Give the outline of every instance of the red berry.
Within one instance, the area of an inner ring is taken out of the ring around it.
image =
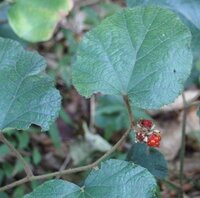
[[[156,133],[151,134],[148,138],[147,145],[151,147],[159,147],[160,145],[161,138],[160,134]]]
[[[139,131],[140,132],[136,132],[136,139],[140,142],[142,142],[144,140],[145,136],[145,134],[144,133]]]
[[[139,123],[140,126],[148,129],[151,129],[153,125],[153,122],[151,120],[143,119],[144,120],[140,120]]]

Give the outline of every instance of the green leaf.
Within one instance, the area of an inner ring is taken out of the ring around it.
[[[40,153],[38,149],[36,147],[35,149],[34,147],[32,156],[33,160],[33,162],[36,166],[37,165],[40,163],[41,159],[42,158]]]
[[[59,130],[56,123],[53,123],[50,128],[49,130],[49,134],[53,143],[56,148],[60,148],[61,146],[62,141]]]
[[[3,157],[4,157],[10,153],[10,149],[4,144],[2,145],[0,145],[0,159],[1,161]]]
[[[130,150],[127,157],[128,160],[133,162],[147,169],[152,174],[156,177],[160,179],[164,179],[167,175],[168,171],[167,167],[167,163],[162,154],[157,150],[153,148],[149,148],[146,144],[139,143],[135,143]]]
[[[194,61],[199,61],[200,57],[200,30],[194,27],[191,23],[187,23],[188,27],[189,27],[192,34],[192,45],[191,45],[193,53],[194,59]]]
[[[54,87],[54,83],[44,72],[46,65],[44,60],[41,56],[34,52],[27,52],[16,42],[8,39],[4,39],[0,38],[0,55],[1,59],[0,68],[0,88],[1,92],[0,97],[0,129],[3,130],[10,128],[15,128],[24,130],[28,128],[31,124],[35,124],[39,126],[44,130],[48,130],[50,125],[54,120],[57,117],[60,106],[61,98],[59,92]]]
[[[198,0],[189,0],[191,1],[185,0],[177,0],[179,1],[171,0],[132,0],[126,0],[129,7],[132,7],[142,5],[157,5],[166,7],[175,11],[182,15],[188,20],[192,23],[198,28],[200,29],[200,1]]]
[[[79,47],[76,61],[73,67],[73,82],[80,94],[89,97],[94,93],[100,92],[104,94],[117,95],[127,95],[133,104],[138,107],[150,109],[157,109],[164,105],[172,102],[179,95],[183,88],[183,84],[189,76],[192,64],[192,56],[190,48],[191,34],[187,28],[174,13],[165,9],[156,7],[138,7],[133,9],[125,9],[107,18],[97,27],[85,35],[85,36]],[[167,95],[162,91],[167,90]]]
[[[24,166],[23,165],[20,161],[16,161],[15,165],[13,166],[12,175],[13,177],[18,173],[22,172],[24,170]],[[29,163],[30,165],[30,157],[25,157],[27,158],[24,158],[28,165]]]
[[[70,0],[36,0],[32,1],[22,0],[16,0],[14,4],[11,7],[8,13],[8,16],[9,22],[14,31],[17,35],[25,40],[32,42],[36,42],[49,40],[52,36],[52,35],[57,24],[62,18],[62,17],[66,16],[71,9],[72,7],[72,1]]]
[[[171,0],[165,1],[167,0],[127,0],[128,6],[132,7],[140,5],[155,5],[168,8],[170,9],[179,15],[183,22],[189,27],[192,34],[192,42],[191,46],[193,51],[194,61],[198,60],[200,56],[200,8],[200,1],[198,0],[191,0],[189,1],[185,0],[181,0],[177,1]]]
[[[23,197],[24,193],[25,195],[25,190],[26,190],[25,186],[21,185],[23,186],[20,186],[15,189],[13,194],[12,197],[16,198],[19,197],[17,198],[22,197]]]
[[[97,126],[102,128],[105,129],[108,133],[121,130],[127,128],[129,125],[129,120],[127,110],[124,104],[122,97],[118,96],[102,96],[97,99],[97,106],[95,118],[96,124]],[[136,121],[143,118],[151,118],[144,111],[136,107],[132,107],[133,115],[134,113],[134,118]]]
[[[4,173],[6,177],[11,178],[9,177],[13,177],[13,171],[14,169],[13,165],[12,165],[6,161],[6,162],[3,163],[2,167],[3,173]]]
[[[89,198],[93,197],[98,198],[131,198],[136,197],[138,198],[147,197],[151,198],[156,197],[156,190],[157,186],[154,177],[145,169],[132,163],[124,161],[118,160],[109,160],[101,164],[101,168],[97,170],[93,170],[86,179],[82,188],[72,183],[61,180],[53,180],[46,182],[42,185],[37,188],[31,193],[25,196],[25,198],[60,198],[64,197],[69,198]]]
[[[8,198],[10,197],[6,194],[8,193],[2,192],[0,192],[0,197],[3,198]]]
[[[28,133],[24,132],[19,132],[21,133],[17,133],[16,136],[18,140],[19,143],[18,148],[23,149],[27,147],[29,143],[30,138]]]
[[[71,126],[73,126],[73,122],[69,114],[62,108],[61,107],[60,114],[59,115],[62,120],[67,124]]]

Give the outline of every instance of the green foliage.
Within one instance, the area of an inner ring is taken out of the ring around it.
[[[5,145],[1,145],[0,148],[0,159],[1,159],[5,156],[10,153],[10,152],[9,148]]]
[[[19,132],[21,133],[16,133],[16,137],[17,137],[19,143],[18,146],[19,149],[23,149],[27,147],[30,139],[29,138],[29,134],[25,132]]]
[[[59,130],[56,123],[53,123],[50,128],[49,130],[49,134],[53,143],[55,147],[56,148],[60,148],[61,146],[61,139],[60,135]]]
[[[112,3],[103,3],[103,2],[98,4],[98,9],[100,10],[100,14],[98,13],[94,7],[85,7],[81,10],[86,14],[85,24],[90,26],[92,27],[98,25],[101,21],[103,19],[106,17],[111,15],[115,13],[115,12],[120,10],[121,8],[118,4]]]
[[[199,29],[200,29],[200,1],[198,0],[189,0],[191,1],[185,0],[163,0],[126,0],[129,7],[132,7],[142,5],[157,5],[166,7],[173,10],[182,15],[188,20],[192,23]]]
[[[36,0],[32,1],[22,0],[16,0],[16,1],[11,7],[9,11],[8,16],[9,22],[14,31],[17,35],[25,40],[32,42],[36,42],[49,40],[51,38],[55,28],[57,24],[62,18],[62,17],[66,16],[71,9],[72,7],[72,1],[70,0]]]
[[[38,149],[36,148],[34,148],[33,151],[32,155],[33,161],[34,164],[37,165],[40,163],[41,159],[41,155]]]
[[[14,165],[10,163],[9,165],[11,166],[12,170],[12,172],[10,172],[10,176],[13,177],[17,174],[24,171],[24,167],[22,163],[21,163],[18,159]],[[26,164],[30,164],[30,158],[29,157],[25,157],[24,160],[28,163]]]
[[[66,111],[62,108],[61,107],[60,115],[59,115],[62,120],[68,125],[73,126],[73,122],[67,112],[64,112]]]
[[[60,108],[60,100],[61,100],[59,92],[54,88],[54,84],[50,78],[43,72],[46,66],[44,59],[36,53],[30,52],[25,51],[17,42],[11,40],[5,39],[0,38],[0,48],[2,49],[0,52],[1,59],[0,68],[0,87],[1,91],[0,100],[0,129],[4,130],[9,128],[26,129],[32,124],[35,124],[39,126],[44,130],[48,130],[50,125],[57,116],[58,112]]]
[[[26,190],[25,186],[20,186],[15,189],[12,197],[14,198],[18,198],[23,197],[23,196],[25,193],[25,188]]]
[[[152,174],[156,177],[160,179],[164,179],[167,175],[168,170],[167,169],[167,163],[162,154],[157,150],[153,148],[148,147],[146,144],[138,143],[134,143],[128,154],[127,159],[129,161],[131,161],[145,168]]]
[[[190,30],[192,34],[192,48],[194,59],[194,61],[198,60],[199,62],[200,56],[200,30],[196,28],[196,27],[191,24],[186,22],[186,23],[190,29]],[[200,13],[200,8],[199,11]]]
[[[127,2],[128,6],[133,7],[141,5],[149,6],[150,5],[155,5],[163,7],[170,9],[179,15],[183,22],[189,27],[192,34],[192,41],[191,45],[193,53],[194,61],[193,69],[191,73],[190,77],[186,83],[186,87],[190,86],[192,84],[190,83],[200,84],[196,81],[198,80],[199,73],[196,69],[197,63],[199,61],[200,57],[200,21],[199,23],[200,15],[200,1],[198,0],[193,0],[189,1],[185,0],[181,0],[177,1],[171,0],[166,1],[166,0],[138,0],[127,0]]]
[[[11,38],[9,39],[15,40],[19,42],[24,45],[26,44],[26,42],[18,37],[14,32],[10,26],[9,22],[8,24],[7,21],[7,17],[8,13],[9,5],[6,4],[5,1],[2,3],[0,3],[0,22],[1,20],[0,27],[0,37],[7,38]]]
[[[156,197],[157,189],[156,181],[150,173],[145,169],[132,163],[119,160],[108,160],[101,164],[100,169],[96,170],[92,170],[81,188],[75,184],[61,180],[53,180],[45,182],[45,183],[37,188],[31,193],[25,196],[24,198],[59,198],[63,197],[72,198],[89,198],[93,197],[98,198],[104,198],[124,197],[128,198],[137,197]]]
[[[9,198],[9,196],[4,192],[0,192],[0,197],[3,198]]]
[[[61,142],[62,142],[59,130],[56,122],[52,124],[49,130],[49,134],[55,147],[58,148],[62,147],[61,146]],[[72,126],[73,126],[73,123],[70,117],[67,113],[62,107],[59,113],[60,120],[61,118],[67,125]]]
[[[115,131],[119,131],[119,130],[128,128],[129,124],[129,120],[127,110],[123,101],[122,97],[118,96],[102,96],[98,98],[97,103],[96,113],[95,117],[96,125],[101,128],[105,130],[106,134],[106,137],[109,138],[111,134]],[[150,116],[148,115],[142,110],[136,107],[133,107],[132,109],[134,116],[135,121],[136,121],[143,118],[150,118]]]
[[[192,63],[192,57],[190,47],[191,35],[188,29],[182,23],[175,14],[163,8],[148,7],[146,8],[138,7],[133,9],[125,9],[107,18],[96,28],[86,34],[78,49],[77,58],[73,68],[73,82],[80,94],[89,97],[94,93],[100,92],[104,94],[117,95],[127,95],[133,104],[138,107],[143,108],[155,109],[171,102],[179,95],[183,88],[183,84],[190,74]],[[167,88],[167,94],[162,93]]]

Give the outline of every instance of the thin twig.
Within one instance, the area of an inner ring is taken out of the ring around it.
[[[128,115],[131,125],[132,129],[133,128],[135,124],[134,123],[134,119],[132,110],[131,105],[129,101],[129,99],[127,95],[124,95],[123,98],[126,105],[128,111]]]
[[[187,103],[184,108],[188,108],[192,106],[196,106],[200,105],[200,101],[192,101],[194,102]]]
[[[69,155],[67,155],[64,161],[59,170],[60,172],[66,169],[67,166],[70,161],[70,159],[71,159]],[[62,176],[60,175],[56,177],[58,179]]]
[[[183,108],[183,113],[182,130],[182,136],[180,152],[180,163],[179,178],[181,190],[180,193],[180,198],[183,198],[183,187],[184,171],[184,165],[185,149],[185,141],[186,129],[187,113],[187,103],[185,97],[184,93],[183,95],[182,93],[183,102],[184,110]]]
[[[86,0],[84,1],[80,1],[79,5],[80,9],[82,7],[91,6],[99,3],[103,1],[101,0]]]
[[[194,102],[192,101],[196,101],[200,96],[200,92],[186,103],[189,103],[187,104]]]
[[[129,128],[123,135],[117,143],[107,152],[104,155],[94,162],[88,165],[75,168],[65,170],[52,173],[40,175],[38,176],[32,176],[28,178],[28,177],[22,179],[12,183],[0,188],[0,192],[3,191],[7,190],[9,189],[31,181],[38,180],[46,179],[51,177],[55,177],[60,175],[64,175],[73,173],[85,171],[90,169],[94,168],[99,165],[99,163],[105,159],[117,149],[124,141],[129,134],[131,130],[131,128]]]
[[[32,170],[31,169],[27,162],[26,162],[22,156],[14,147],[5,137],[1,131],[0,134],[0,141],[1,141],[8,146],[9,149],[14,153],[16,157],[22,164],[26,173],[28,178],[33,176]]]
[[[94,126],[95,122],[95,95],[93,95],[90,99],[90,126],[89,127],[91,132],[95,132]]]
[[[169,179],[163,179],[162,182],[168,185],[170,185],[170,186],[178,191],[181,191],[181,187],[177,184],[173,182],[168,180]]]

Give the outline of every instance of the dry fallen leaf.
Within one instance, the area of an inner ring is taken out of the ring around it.
[[[161,131],[162,133],[162,140],[160,148],[160,150],[165,156],[167,160],[173,160],[177,155],[181,145],[182,127],[183,112],[182,111],[178,112],[176,111],[183,108],[183,105],[180,103],[183,103],[182,98],[179,98],[171,105],[166,106],[158,113],[163,114],[170,113],[167,111],[172,111],[171,114],[173,114],[173,112],[177,114],[177,116],[173,116],[170,118],[161,120],[160,122],[158,119],[158,127]],[[187,118],[186,127],[186,132],[187,134],[191,132],[200,130],[199,118],[196,113],[197,113],[197,111],[198,107],[193,106],[193,107],[188,108]],[[186,93],[185,91],[186,100],[189,101],[198,95],[198,92],[194,91],[187,91]]]

